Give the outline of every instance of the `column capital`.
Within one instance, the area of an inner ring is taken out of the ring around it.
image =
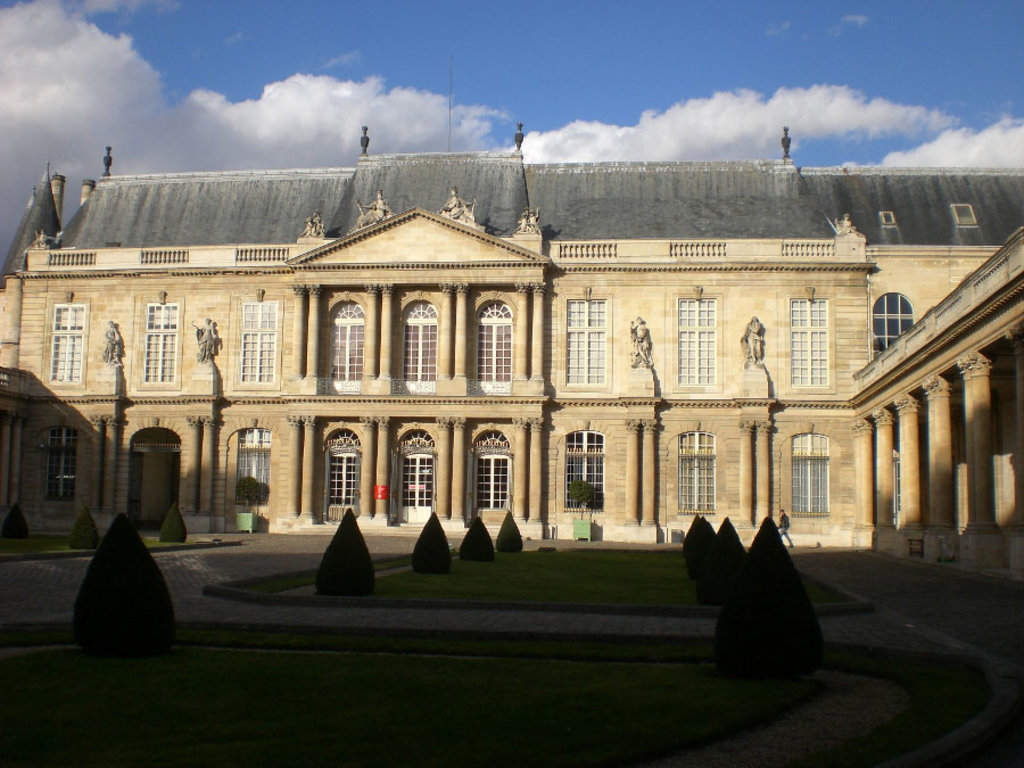
[[[447,296],[452,294],[456,289],[456,284],[449,282],[445,282],[440,284],[440,291]]]
[[[533,283],[531,287],[533,294],[537,297],[543,297],[546,292],[546,285],[543,283]]]
[[[204,416],[200,417],[205,428],[213,428],[221,426],[222,424],[221,420],[215,416]]]
[[[303,417],[296,415],[289,415],[286,417],[289,424],[294,428],[300,427],[303,422]]]
[[[747,420],[739,422],[739,430],[742,435],[752,435],[754,431],[755,427],[755,422]]]
[[[312,415],[306,415],[301,417],[302,422],[307,431],[311,430],[316,426],[317,417]]]
[[[902,418],[903,413],[910,414],[917,413],[920,408],[920,404],[916,398],[908,394],[905,394],[894,401],[893,405]]]
[[[291,286],[294,294],[298,297],[302,297],[307,294],[308,288],[306,285],[296,284]]]
[[[894,422],[894,417],[891,412],[884,408],[872,412],[871,417],[874,422],[876,426],[891,426]]]
[[[949,397],[951,393],[951,386],[947,380],[939,375],[934,375],[925,380],[922,386],[928,399],[933,399],[941,397]]]
[[[528,419],[531,430],[535,432],[539,432],[543,429],[544,425],[544,417],[536,417]]]
[[[630,419],[626,420],[624,425],[627,431],[635,433],[641,428],[642,422],[637,419]]]
[[[988,378],[990,375],[992,364],[989,359],[977,352],[972,352],[959,357],[956,362],[956,365],[964,379],[967,380],[982,377]]]
[[[658,423],[656,419],[646,419],[640,421],[642,429],[646,433],[652,433],[657,431],[658,427]]]
[[[461,429],[465,427],[466,423],[465,417],[452,417],[451,421],[453,428],[457,429]]]
[[[525,430],[527,429],[530,423],[530,418],[514,418],[512,421],[513,425],[518,429]]]
[[[439,430],[446,432],[451,430],[453,421],[452,417],[442,417],[436,417],[436,424]]]
[[[382,296],[392,296],[394,292],[395,284],[383,284],[376,287],[379,289]]]
[[[306,286],[306,287],[311,297],[318,297],[321,295],[323,288],[320,284],[311,284]]]
[[[1008,329],[1004,335],[1012,344],[1016,355],[1024,354],[1024,322],[1019,322]]]
[[[530,283],[516,283],[514,287],[517,293],[522,294],[527,294],[533,291],[533,285]]]
[[[203,424],[203,417],[193,415],[189,415],[185,417],[186,422],[190,427],[197,428]]]
[[[375,416],[374,419],[378,427],[385,429],[390,426],[390,417],[386,416]]]
[[[100,430],[107,422],[107,417],[103,415],[94,415],[88,418],[95,429]]]
[[[457,294],[464,296],[468,294],[469,288],[468,283],[455,283],[454,286]]]
[[[375,426],[377,422],[378,417],[365,415],[360,417],[360,421],[363,426]]]
[[[854,436],[869,435],[873,432],[874,428],[870,421],[864,419],[855,419],[850,425],[850,430]]]
[[[772,429],[772,423],[765,421],[755,422],[755,429],[759,435],[766,435],[770,433]]]
[[[380,294],[381,290],[381,286],[378,284],[367,284],[364,289],[365,292],[375,296]]]

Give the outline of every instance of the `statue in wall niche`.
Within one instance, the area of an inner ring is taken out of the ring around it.
[[[113,321],[108,321],[104,337],[103,362],[108,365],[120,367],[125,353],[123,339],[119,331],[117,324]]]
[[[540,234],[539,213],[539,208],[526,207],[520,217],[515,230],[515,234]]]
[[[450,191],[449,198],[438,213],[442,216],[462,223],[476,225],[475,214],[476,199],[467,204],[458,194],[457,188],[453,186]]]
[[[382,190],[378,190],[374,201],[364,207],[358,198],[356,200],[357,207],[360,212],[355,225],[354,229],[358,229],[375,224],[393,215],[388,203],[383,197]]]
[[[324,238],[324,227],[320,211],[317,210],[310,216],[305,219],[305,227],[301,237],[306,238]]]
[[[755,315],[749,322],[741,339],[741,344],[745,358],[744,368],[757,367],[763,367],[763,363],[765,351],[765,327]]]
[[[638,316],[630,325],[630,333],[632,344],[632,357],[631,362],[632,368],[653,368],[653,344],[649,330],[643,318]]]
[[[856,234],[858,231],[853,224],[849,213],[845,213],[841,219],[837,219],[834,226],[836,235],[839,236],[850,234]]]
[[[193,321],[192,325],[196,330],[196,335],[198,347],[197,358],[197,362],[207,364],[213,364],[221,342],[217,330],[217,324],[207,317],[204,322],[203,326],[197,326]]]

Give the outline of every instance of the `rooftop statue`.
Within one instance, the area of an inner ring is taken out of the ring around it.
[[[849,213],[845,213],[841,219],[837,219],[834,224],[837,237],[838,236],[857,233],[859,232],[853,224]]]
[[[540,234],[539,213],[539,208],[535,208],[527,207],[520,216],[515,230],[515,234]]]
[[[631,364],[632,368],[653,368],[653,345],[649,330],[643,318],[638,316],[635,321],[631,321],[630,331],[632,346]]]
[[[783,149],[783,160],[787,160],[791,159],[790,154],[790,148],[792,139],[789,135],[789,127],[783,127],[783,135],[781,141],[781,145]]]
[[[765,351],[765,327],[755,315],[749,322],[741,339],[741,344],[745,359],[744,368],[763,367],[763,363]]]
[[[320,211],[316,210],[311,216],[306,218],[305,223],[305,227],[301,237],[306,238],[324,238],[324,227]]]
[[[374,201],[364,207],[357,197],[356,203],[360,213],[353,230],[358,229],[375,224],[393,215],[388,203],[383,197],[382,190],[378,190]]]
[[[475,214],[476,199],[467,204],[458,194],[457,188],[453,186],[450,191],[449,198],[438,213],[442,216],[465,224],[476,225]]]
[[[103,362],[108,365],[120,367],[125,353],[123,339],[115,322],[111,320],[108,322],[104,337]]]
[[[370,141],[368,135],[368,126],[362,126],[362,137],[360,138],[361,152],[363,156],[367,155],[368,146]]]
[[[517,131],[514,136],[516,151],[521,151],[522,144],[524,139],[524,135],[522,130],[523,126],[523,122],[517,122]]]

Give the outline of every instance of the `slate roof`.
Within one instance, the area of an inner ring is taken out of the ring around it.
[[[3,265],[2,275],[11,274],[25,268],[25,251],[35,239],[37,233],[41,230],[49,237],[55,237],[60,229],[60,225],[50,184],[45,174],[35,186]]]
[[[378,155],[361,158],[355,168],[117,176],[102,178],[89,200],[66,224],[62,242],[65,247],[157,247],[252,243],[290,243],[300,236],[306,216],[321,210],[328,237],[341,237],[353,227],[358,213],[356,198],[367,204],[380,188],[395,214],[415,207],[437,212],[454,186],[466,201],[477,199],[476,217],[490,235],[509,236],[526,205],[537,206],[547,239],[831,238],[830,221],[848,213],[869,244],[998,246],[1024,222],[1024,170],[854,168],[799,168],[787,162],[524,164],[518,152],[505,153]],[[49,186],[41,183],[11,249],[5,271],[16,269],[41,220],[47,233]],[[950,205],[972,204],[979,224],[974,227],[956,226]],[[896,226],[883,226],[878,212],[892,211]]]

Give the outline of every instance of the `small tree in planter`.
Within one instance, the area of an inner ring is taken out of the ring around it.
[[[74,549],[96,549],[99,542],[99,536],[95,522],[87,505],[83,505],[81,510],[74,523],[69,538],[69,548]]]
[[[567,496],[573,504],[579,506],[581,510],[579,519],[574,522],[574,539],[584,538],[589,541],[591,536],[592,519],[589,514],[590,506],[593,502],[597,491],[592,483],[584,480],[578,479],[570,482],[567,491]]]
[[[173,502],[170,507],[161,527],[159,539],[162,542],[175,542],[180,543],[185,542],[187,535],[187,529],[181,515],[177,502]]]
[[[459,550],[460,560],[469,561],[493,562],[495,558],[495,548],[488,531],[479,514],[474,519],[461,544]]]
[[[29,532],[27,523],[19,503],[15,502],[8,511],[0,528],[0,538],[17,539],[27,539]]]
[[[500,529],[496,542],[496,547],[497,551],[508,553],[512,553],[521,552],[523,548],[523,543],[521,534],[512,516],[511,512],[507,512]]]
[[[375,572],[372,559],[353,512],[347,510],[331,542],[323,555],[316,578],[316,594],[329,595],[358,596],[371,594],[375,586]]]
[[[263,484],[253,477],[245,476],[238,479],[235,490],[235,503],[245,505],[246,511],[242,513],[236,512],[236,530],[248,529],[251,533],[255,531],[254,508],[263,495]]]
[[[414,572],[424,574],[449,574],[451,567],[451,554],[446,536],[436,513],[432,513],[424,527],[415,545],[412,557],[412,565]]]

